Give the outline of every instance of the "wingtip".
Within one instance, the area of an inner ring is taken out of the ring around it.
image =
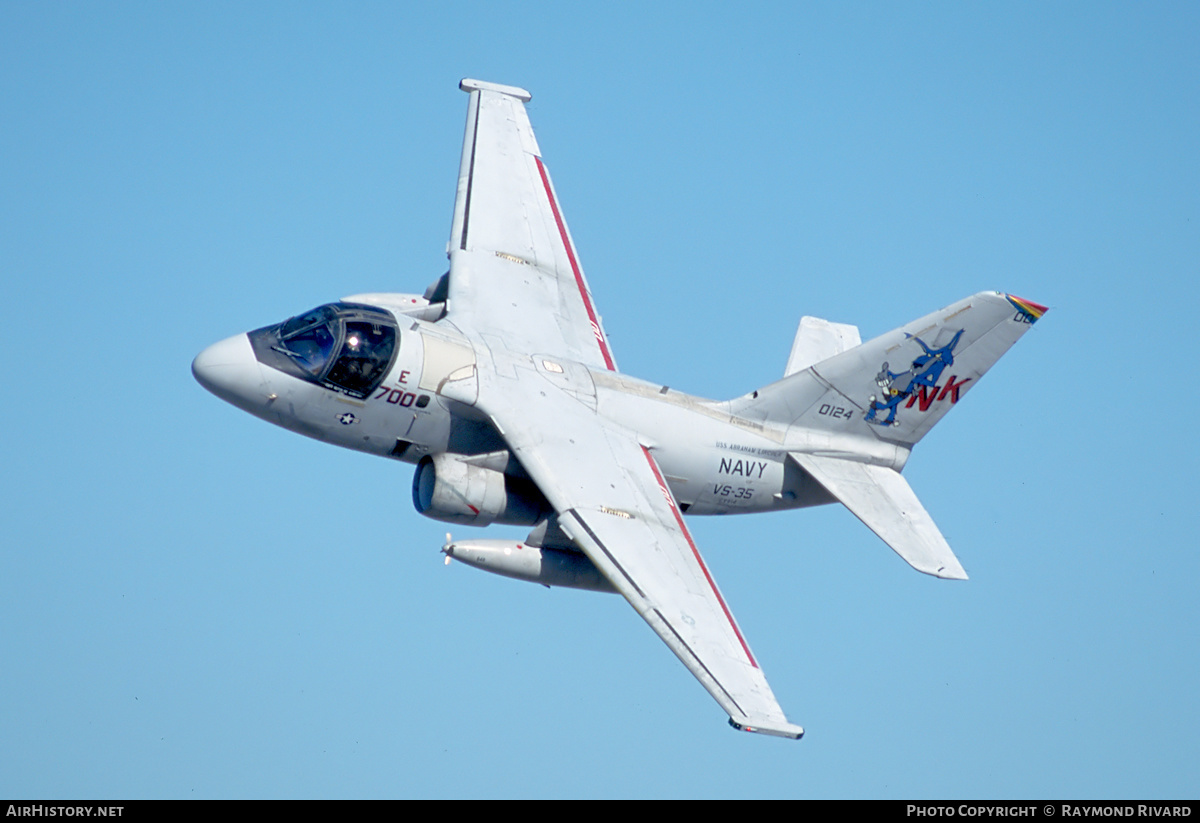
[[[531,98],[531,93],[524,89],[516,87],[482,81],[470,78],[464,78],[460,81],[459,88],[465,92],[478,91],[490,91],[513,97],[523,102],[529,102]]]
[[[736,730],[797,740],[801,739],[804,734],[804,728],[786,723],[778,725],[750,725],[738,723],[731,716],[728,721],[730,726]]]

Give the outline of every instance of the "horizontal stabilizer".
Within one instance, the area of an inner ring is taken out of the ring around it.
[[[967,579],[967,575],[938,528],[905,479],[893,469],[839,458],[792,452],[791,457],[917,571],[946,579]]]
[[[784,375],[785,377],[800,371],[861,344],[861,337],[857,326],[837,323],[810,316],[803,316],[800,320]]]

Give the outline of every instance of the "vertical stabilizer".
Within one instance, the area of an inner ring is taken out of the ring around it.
[[[974,387],[980,378],[1047,309],[1043,306],[999,292],[982,292],[819,362],[730,403],[730,410],[737,416],[786,424],[794,427],[858,437],[867,435],[908,448],[917,442]]]

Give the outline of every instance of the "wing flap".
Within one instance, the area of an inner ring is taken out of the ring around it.
[[[892,469],[834,457],[792,452],[790,456],[916,570],[945,579],[967,579],[967,575],[942,534],[903,476]]]

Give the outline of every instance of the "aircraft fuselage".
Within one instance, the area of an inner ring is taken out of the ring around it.
[[[560,356],[515,354],[500,341],[489,341],[482,351],[453,327],[374,306],[395,321],[397,336],[394,354],[382,379],[353,391],[289,372],[297,357],[290,349],[298,344],[263,342],[261,330],[228,338],[200,353],[193,366],[197,379],[213,393],[268,422],[324,442],[413,464],[428,456],[447,454],[469,459],[506,450],[503,440],[489,421],[471,407],[473,373],[483,359],[500,375],[522,369],[533,371],[575,398],[582,406],[637,433],[654,454],[682,511],[689,514],[736,514],[795,508],[832,502],[833,498],[787,458],[785,430],[733,417],[724,405],[615,372],[593,369]]]

